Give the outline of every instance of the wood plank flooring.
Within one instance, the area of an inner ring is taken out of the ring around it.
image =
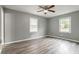
[[[77,43],[64,40],[52,38],[44,38],[40,39],[37,39],[25,41],[11,44],[5,45],[5,46],[2,51],[2,54],[78,54],[79,52],[79,44]]]

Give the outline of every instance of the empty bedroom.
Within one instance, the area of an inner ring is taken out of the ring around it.
[[[79,54],[79,5],[1,5],[0,8],[0,53],[3,54]]]

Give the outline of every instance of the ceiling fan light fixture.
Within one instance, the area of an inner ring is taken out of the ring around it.
[[[52,8],[56,6],[54,5],[48,5],[50,6],[46,5],[47,6],[39,6],[39,8],[43,9],[37,12],[42,12],[43,10],[44,14],[48,14],[46,13],[50,12],[54,13],[55,11],[50,8]]]
[[[44,13],[47,13],[48,11],[49,10],[44,10]]]

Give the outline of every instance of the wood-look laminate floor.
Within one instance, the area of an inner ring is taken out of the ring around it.
[[[2,54],[78,54],[79,52],[79,44],[77,43],[64,40],[60,39],[48,38],[44,38],[42,39],[38,39],[30,40],[22,42],[10,44],[5,46],[2,51]]]

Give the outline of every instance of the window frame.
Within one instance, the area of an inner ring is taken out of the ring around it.
[[[66,16],[68,17],[63,17],[59,19],[59,32],[64,33],[71,33],[71,16]],[[67,19],[68,18],[69,23],[69,27],[68,31],[62,30],[64,31],[61,31],[62,27],[61,26],[61,21]]]
[[[30,32],[38,32],[38,19],[34,17],[30,17],[30,21],[29,22],[30,23],[29,26],[30,26],[30,29],[29,30]],[[31,19],[32,21],[34,20],[34,21],[36,21],[36,24],[33,23],[31,22]],[[33,26],[36,26],[36,30],[33,30],[34,28],[32,28]],[[31,26],[32,26],[32,27]]]

